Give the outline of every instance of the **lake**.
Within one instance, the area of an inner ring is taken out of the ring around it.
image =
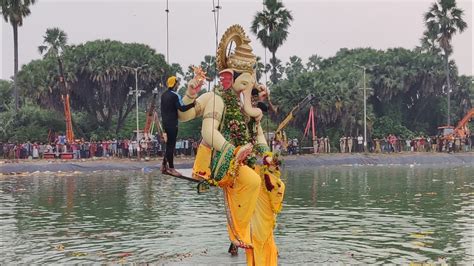
[[[203,194],[197,194],[195,184],[168,176],[163,176],[157,171],[109,171],[105,172],[35,173],[24,176],[4,176],[0,178],[0,198],[1,264],[24,263],[96,263],[239,264],[245,264],[245,256],[242,249],[237,257],[232,257],[226,252],[229,245],[221,190],[214,188]],[[473,264],[474,258],[473,244],[474,202],[474,166],[407,166],[350,166],[284,169],[282,176],[286,184],[284,207],[275,230],[275,238],[280,251],[279,261],[283,264],[304,263],[347,263],[354,264],[430,262],[439,262]]]

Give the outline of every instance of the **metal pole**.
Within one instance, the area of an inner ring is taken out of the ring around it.
[[[169,13],[168,0],[166,2],[166,11],[165,9],[166,15],[166,55],[166,61],[168,65],[169,63]]]
[[[138,83],[138,71],[142,69],[147,66],[149,65],[147,64],[141,65],[143,66],[133,68],[133,67],[126,66],[122,66],[122,68],[135,71],[135,84],[136,104],[136,129],[137,149],[137,158],[140,159],[140,154],[139,135],[139,104],[138,100],[139,96]],[[130,92],[131,91],[130,95],[131,97],[133,93],[133,89],[131,86],[130,88]]]
[[[137,145],[137,157],[139,161],[140,159],[140,152],[139,133],[139,114],[138,99],[139,95],[138,97],[138,68],[135,68],[136,89],[135,93],[136,95],[136,119]]]
[[[448,112],[447,119],[447,125],[449,128],[451,120],[450,107],[450,92],[451,90],[449,72],[449,63],[448,56],[446,53],[445,58],[445,64],[447,83],[447,96],[448,100],[447,105],[447,114]]]
[[[363,67],[363,79],[364,85],[363,89],[364,105],[364,141],[363,143],[364,147],[364,151],[367,152],[367,127],[366,122],[367,118],[366,105],[366,69],[367,68]]]

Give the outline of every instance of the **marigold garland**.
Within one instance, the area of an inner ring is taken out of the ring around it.
[[[241,110],[238,97],[233,90],[223,90],[221,85],[219,86],[217,91],[221,96],[224,102],[226,108],[223,121],[222,132],[225,138],[231,142],[236,147],[242,146],[250,143],[255,144],[256,140],[256,134],[254,134],[255,120],[244,115]],[[243,163],[252,167],[254,166],[257,160],[255,154],[251,153]]]

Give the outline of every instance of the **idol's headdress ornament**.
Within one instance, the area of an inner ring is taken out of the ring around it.
[[[226,30],[220,41],[217,52],[217,58],[216,58],[218,70],[221,71],[225,69],[232,69],[238,72],[248,72],[253,73],[256,62],[256,57],[253,53],[251,46],[249,44],[251,41],[245,33],[243,29],[240,25],[233,25]],[[234,51],[228,51],[233,47],[228,47],[231,45],[235,45]]]

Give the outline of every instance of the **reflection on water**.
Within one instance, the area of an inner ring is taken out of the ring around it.
[[[145,174],[138,172],[103,172],[51,176],[42,174],[25,177],[3,177],[0,181],[0,212],[1,250],[0,263],[30,263],[141,262],[244,264],[244,253],[233,258],[227,255],[228,242],[221,193],[217,188],[199,196],[193,184],[154,172]],[[426,262],[471,263],[474,259],[473,245],[474,199],[474,167],[427,168],[429,167],[349,167],[285,170],[284,175],[287,185],[285,204],[275,231],[281,263],[395,263]]]

